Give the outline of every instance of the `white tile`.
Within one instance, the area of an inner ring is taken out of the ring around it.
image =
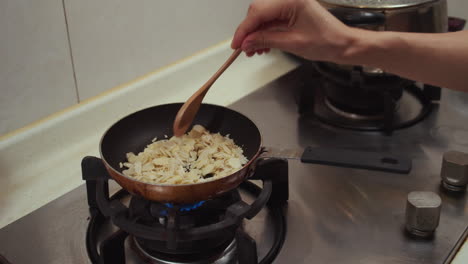
[[[459,17],[461,18],[468,19],[468,1],[466,0],[448,0],[448,14],[451,16]]]
[[[77,102],[71,61],[69,51],[62,1],[58,0],[1,0],[0,5],[0,63],[0,134],[16,129],[65,107]]]
[[[250,0],[190,0],[178,1],[156,0],[103,0],[99,1],[91,0],[65,0],[80,99],[85,99],[140,76],[153,70],[190,55],[195,52],[215,44],[232,36],[233,32],[246,13]],[[166,87],[171,90],[178,87]]]

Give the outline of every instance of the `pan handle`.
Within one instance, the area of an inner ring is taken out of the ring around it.
[[[365,169],[372,170],[405,174],[409,173],[412,167],[412,163],[411,159],[404,157],[399,157],[391,154],[387,154],[376,152],[368,152],[344,149],[317,147],[307,147],[300,158],[302,163],[310,163],[327,165],[351,168]]]

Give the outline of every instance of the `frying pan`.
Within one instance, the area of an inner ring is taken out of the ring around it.
[[[229,134],[236,144],[242,147],[245,156],[249,161],[238,171],[226,177],[197,184],[154,184],[146,183],[135,180],[130,177],[123,175],[119,163],[126,161],[126,153],[130,152],[137,153],[141,152],[155,137],[163,139],[166,134],[169,138],[173,135],[172,128],[174,119],[182,104],[174,103],[144,109],[121,119],[105,132],[100,145],[101,157],[109,173],[113,179],[129,192],[153,201],[177,203],[177,204],[192,203],[212,198],[237,187],[247,176],[252,163],[256,160],[261,151],[261,136],[259,130],[253,122],[242,114],[221,106],[202,104],[192,124],[200,124],[212,133]]]
[[[270,149],[267,156],[263,154],[262,141],[260,131],[252,121],[240,113],[221,106],[206,104],[202,104],[192,124],[200,124],[212,133],[229,134],[236,144],[242,148],[248,161],[240,170],[228,176],[210,181],[193,184],[155,184],[145,183],[124,175],[118,163],[126,161],[126,152],[140,153],[155,138],[172,137],[173,121],[182,104],[175,103],[156,106],[139,111],[123,118],[109,128],[102,137],[100,145],[101,158],[108,172],[115,181],[132,194],[141,196],[146,199],[161,202],[168,202],[178,204],[187,204],[210,199],[235,188],[253,173],[256,161],[260,155],[267,157],[275,156],[275,151]],[[317,149],[307,148],[302,155],[297,156],[303,162],[350,167],[382,170],[407,173],[410,167],[407,162],[402,162],[396,158],[378,158],[374,155],[351,151],[332,151],[328,148],[324,149]],[[282,157],[287,151],[276,151]],[[379,164],[380,160],[391,161],[384,164]]]

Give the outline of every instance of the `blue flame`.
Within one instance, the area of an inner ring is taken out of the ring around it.
[[[179,207],[179,211],[183,212],[187,212],[195,209],[201,206],[205,203],[205,201],[201,201],[193,204],[180,205]],[[174,208],[174,205],[171,203],[165,203],[164,205],[168,208]],[[165,216],[168,214],[167,210],[163,210],[159,213],[161,213],[161,215]]]

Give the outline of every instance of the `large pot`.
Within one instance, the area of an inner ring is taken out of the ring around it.
[[[334,9],[338,8],[357,13],[362,11],[374,13],[379,13],[384,15],[385,19],[384,23],[375,26],[362,24],[362,25],[354,23],[357,27],[371,28],[376,30],[387,31],[414,32],[424,32],[428,33],[445,32],[448,30],[447,0],[394,0],[390,1],[372,0],[317,0],[328,9]]]
[[[440,33],[448,31],[448,25],[447,4],[446,0],[395,0],[391,1],[369,0],[318,0],[322,5],[328,9],[338,18],[346,24],[355,27],[372,30],[379,31],[415,32],[426,33]],[[373,68],[364,68],[364,72],[371,74],[382,74],[383,71]],[[336,65],[345,69],[352,70],[353,65]]]

